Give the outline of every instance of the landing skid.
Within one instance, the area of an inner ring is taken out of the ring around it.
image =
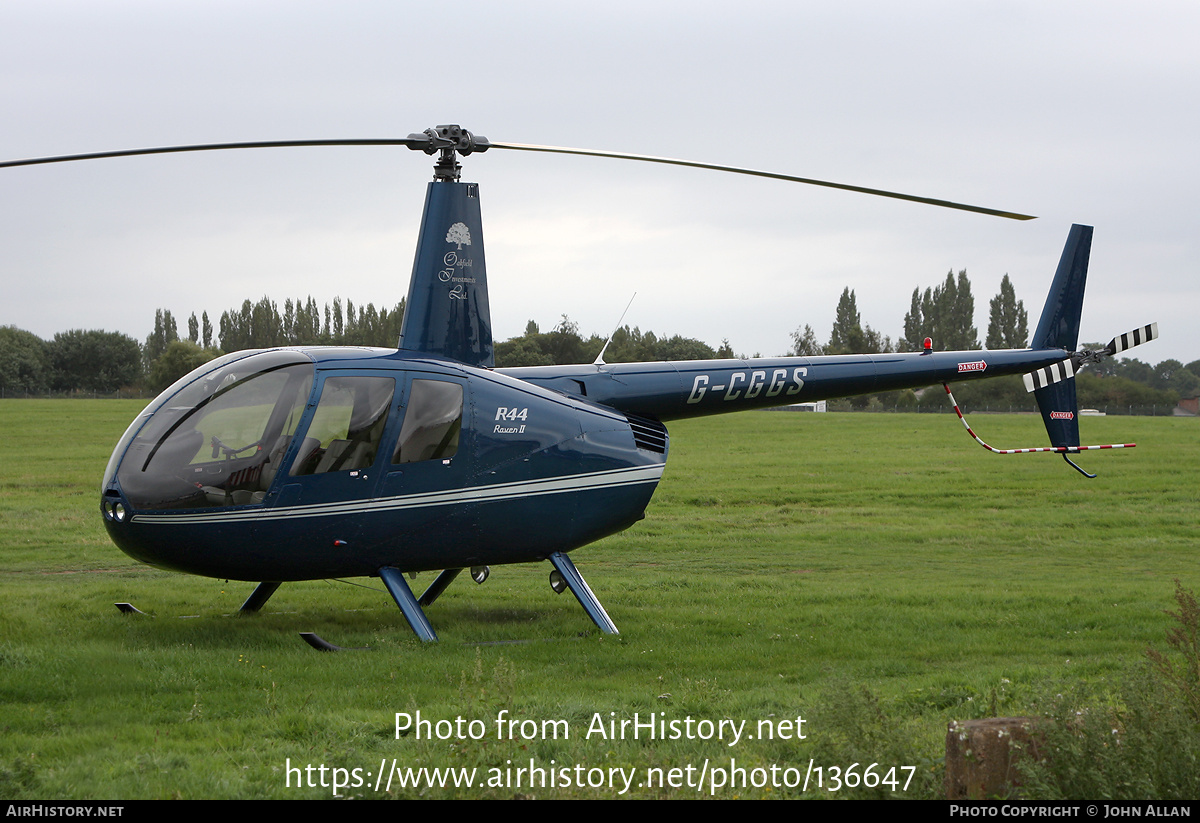
[[[377,573],[417,636],[422,642],[438,642],[438,638],[422,608],[433,604],[464,569],[452,568],[443,570],[418,599],[413,594],[401,571],[393,567],[383,567]],[[551,576],[552,585],[557,593],[569,588],[597,627],[606,634],[619,634],[617,628],[569,557],[565,553],[555,552],[549,558],[555,569]],[[239,608],[239,614],[257,613],[282,584],[277,581],[265,581],[260,583]],[[351,648],[370,648],[366,647],[340,647],[326,641],[313,632],[302,632],[301,637],[313,648],[322,651],[342,651]],[[485,566],[471,568],[471,577],[480,584],[487,579],[490,570]],[[148,615],[127,602],[113,604],[124,614]]]
[[[301,632],[300,635],[303,640],[313,648],[319,651],[332,652],[356,650],[370,650],[370,647],[343,647],[337,646],[326,641],[313,632]]]

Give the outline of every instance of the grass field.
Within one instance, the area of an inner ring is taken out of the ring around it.
[[[1200,590],[1197,513],[1200,461],[1198,420],[1100,417],[1081,422],[1085,443],[1138,442],[1138,449],[1079,457],[1100,478],[1088,481],[1052,455],[992,456],[972,443],[953,416],[751,413],[672,424],[668,467],[645,522],[571,555],[622,633],[601,637],[569,594],[557,598],[546,583],[550,565],[498,567],[484,586],[457,581],[428,613],[442,643],[420,645],[377,580],[285,584],[259,616],[231,617],[253,584],[188,577],[139,566],[108,543],[98,511],[98,483],[112,446],[141,406],[136,401],[0,401],[0,597],[0,798],[326,798],[337,767],[346,786],[340,797],[619,797],[655,797],[937,796],[947,721],[1028,712],[1048,694],[1081,684],[1102,696],[1164,638],[1175,580]],[[473,787],[375,788],[376,773],[394,761],[399,768],[477,769]],[[988,415],[971,421],[998,448],[1041,445],[1046,436],[1036,416]],[[896,771],[896,784],[865,792],[814,786],[809,758],[818,766]],[[601,736],[596,723],[634,719],[664,721],[680,740]],[[298,639],[300,630],[371,651],[316,654]],[[415,716],[436,724],[396,736],[396,713]],[[120,616],[111,604],[128,599],[155,617]],[[516,769],[546,769],[533,789]],[[809,790],[784,784],[809,775]]]

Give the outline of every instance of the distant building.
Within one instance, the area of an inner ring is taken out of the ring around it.
[[[786,406],[778,407],[773,410],[784,411],[817,412],[827,412],[827,400],[816,401],[816,402],[793,404]]]

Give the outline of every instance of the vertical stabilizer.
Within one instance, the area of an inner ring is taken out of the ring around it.
[[[1072,225],[1042,314],[1031,343],[1032,349],[1061,348],[1071,355],[1077,348],[1080,322],[1093,230],[1090,226]],[[1037,387],[1034,392],[1051,444],[1056,447],[1074,448],[1079,446],[1078,413],[1073,363],[1067,360],[1062,363],[1027,376],[1027,388]]]
[[[1067,379],[1038,389],[1034,393],[1052,446],[1070,448],[1080,446],[1076,392],[1076,383],[1074,379]]]
[[[1076,349],[1093,232],[1092,227],[1077,224],[1072,226],[1041,317],[1031,342],[1032,349],[1061,348],[1073,353]]]
[[[472,366],[491,368],[495,365],[485,265],[481,214],[477,184],[438,181],[429,183],[399,344],[400,349],[450,358]]]

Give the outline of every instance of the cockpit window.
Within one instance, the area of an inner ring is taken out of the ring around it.
[[[278,469],[311,392],[315,367],[305,355],[292,351],[272,351],[240,359],[198,376],[154,411],[125,451],[117,477],[133,509],[153,510],[260,504]]]
[[[296,476],[358,470],[373,465],[386,425],[395,389],[394,378],[354,376],[335,376],[325,379],[318,405],[289,473]]]

